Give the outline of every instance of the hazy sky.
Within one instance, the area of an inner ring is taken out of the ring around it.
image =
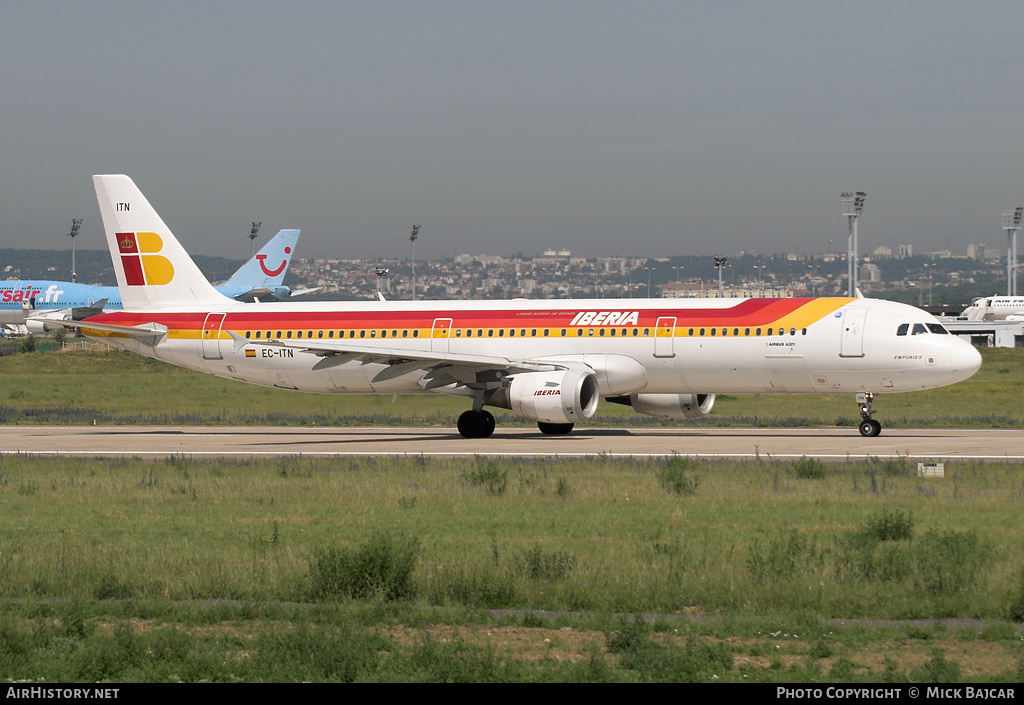
[[[863,190],[869,195],[860,226],[861,252],[902,243],[963,253],[970,241],[1005,247],[1000,212],[1024,202],[1024,2],[652,1],[412,1],[66,2],[0,0],[0,247],[68,248],[71,219],[84,218],[78,248],[105,248],[91,174],[125,173],[132,177],[190,251],[210,255],[248,257],[250,222],[263,221],[259,245],[282,226],[302,228],[298,257],[408,257],[411,225],[421,224],[417,259],[462,253],[533,254],[552,246],[588,256],[739,253],[846,249],[846,223],[841,214],[840,191]]]

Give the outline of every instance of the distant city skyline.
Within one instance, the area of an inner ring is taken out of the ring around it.
[[[1024,4],[999,0],[975,4],[918,0],[848,4],[781,0],[775,3],[572,0],[504,4],[449,0],[242,2],[143,4],[112,0],[6,4],[0,31],[0,66],[3,185],[0,189],[0,247],[69,249],[72,219],[83,218],[77,249],[105,247],[90,176],[98,172],[131,175],[190,253],[244,259],[249,254],[251,222],[262,222],[265,232],[301,227],[300,257],[409,258],[411,225],[422,225],[416,259],[568,249],[594,256],[673,256],[740,252],[846,251],[840,192],[865,191],[868,197],[859,226],[860,252],[909,243],[918,253],[949,248],[962,254],[971,242],[1001,248],[1001,211],[1024,204],[1024,142],[1019,138],[1024,95],[1018,88]]]

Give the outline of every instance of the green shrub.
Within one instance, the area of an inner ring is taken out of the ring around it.
[[[868,520],[865,532],[879,541],[894,541],[912,539],[915,521],[912,512],[905,513],[898,510],[891,512],[884,510],[880,514],[872,516]]]
[[[665,490],[678,496],[694,496],[700,483],[700,478],[694,474],[695,462],[687,457],[674,456],[667,461],[665,465],[656,471],[660,483]]]
[[[310,576],[313,595],[318,598],[331,598],[346,597],[354,599],[378,597],[388,601],[410,598],[414,593],[412,577],[418,558],[420,546],[417,538],[398,539],[386,534],[377,534],[356,549],[328,548],[320,551],[314,556],[310,568]]]
[[[975,532],[941,531],[929,530],[915,545],[916,576],[921,587],[934,595],[952,594],[969,589],[975,585],[988,559],[991,549]]]
[[[549,553],[544,552],[539,544],[536,544],[524,554],[523,561],[526,573],[531,579],[556,580],[564,578],[575,568],[576,558],[571,554],[561,551],[557,551]]]
[[[929,683],[958,683],[962,681],[962,673],[959,665],[955,662],[946,660],[941,650],[935,648],[932,659],[913,671],[911,675],[914,682]]]
[[[823,479],[827,474],[827,465],[821,461],[816,459],[804,456],[799,460],[793,462],[792,467],[797,477],[807,479]]]
[[[466,478],[472,485],[484,488],[489,494],[502,496],[508,488],[508,471],[499,467],[497,463],[477,456],[475,469],[466,473]]]

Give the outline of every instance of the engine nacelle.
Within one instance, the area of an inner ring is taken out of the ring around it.
[[[561,424],[581,422],[592,417],[598,407],[599,395],[597,377],[592,369],[572,369],[518,374],[512,379],[508,392],[509,407],[517,416],[536,421]]]
[[[71,315],[59,314],[57,315],[49,315],[45,317],[54,321],[53,323],[37,321],[25,320],[25,325],[29,333],[36,334],[53,332],[65,328],[58,322],[64,320],[71,320]]]
[[[715,399],[715,394],[634,394],[627,397],[608,397],[607,401],[631,406],[637,413],[662,418],[677,420],[701,418],[711,412]]]

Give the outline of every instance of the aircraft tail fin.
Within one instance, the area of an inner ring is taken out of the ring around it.
[[[108,243],[125,309],[140,309],[176,306],[218,306],[234,302],[216,291],[131,179],[124,175],[95,175],[93,178]]]
[[[299,229],[282,229],[251,259],[236,271],[228,281],[224,283],[224,287],[248,287],[255,288],[264,287],[268,288],[282,285],[287,271],[300,233]]]

